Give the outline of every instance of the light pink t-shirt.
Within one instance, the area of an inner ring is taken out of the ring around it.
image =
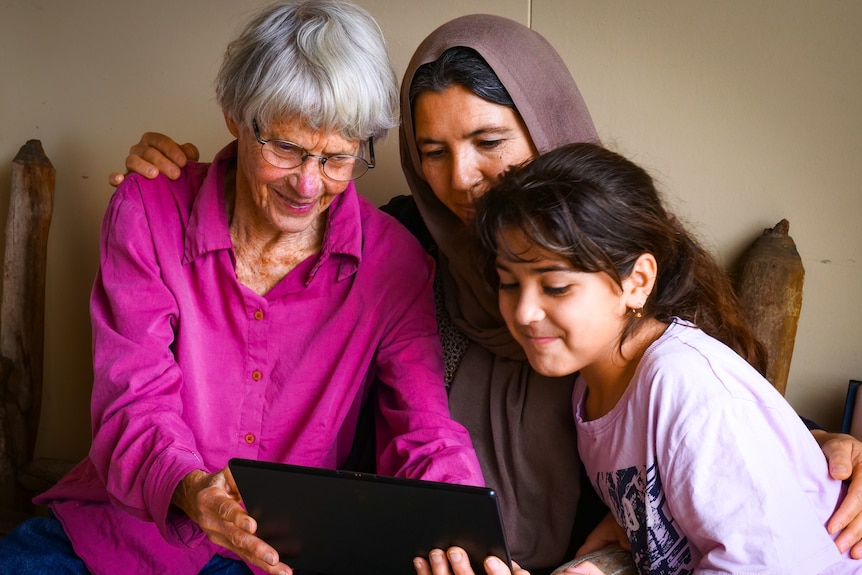
[[[646,351],[627,390],[611,412],[596,420],[583,421],[584,381],[579,379],[573,397],[580,453],[593,486],[627,532],[639,572],[671,574],[706,573],[813,574],[862,572],[862,564],[840,555],[824,526],[843,495],[841,482],[830,479],[823,454],[807,428],[782,396],[741,357],[697,328],[676,322]]]
[[[351,446],[360,409],[375,375],[383,382],[377,389],[378,470],[380,474],[481,485],[482,474],[467,431],[449,417],[432,289],[433,263],[412,235],[358,194],[352,184],[332,202],[321,255],[302,262],[264,297],[238,283],[223,191],[225,171],[236,154],[235,142],[220,152],[213,164],[190,164],[175,183],[162,176],[152,181],[132,175],[115,191],[102,224],[100,266],[91,297],[95,377],[91,407],[94,438],[88,458],[38,501],[50,504],[80,556],[94,574],[119,573],[196,574],[220,548],[208,542],[199,528],[169,504],[176,486],[184,475],[199,468],[215,473],[234,457],[330,468],[342,466]]]

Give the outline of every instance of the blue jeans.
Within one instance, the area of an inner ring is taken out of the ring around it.
[[[58,519],[37,517],[26,521],[0,540],[0,573],[7,574],[38,575],[91,575],[86,566],[75,553]],[[201,571],[199,575],[251,575],[251,570],[242,562],[215,555]]]

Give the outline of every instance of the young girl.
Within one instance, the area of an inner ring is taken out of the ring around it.
[[[619,155],[592,144],[571,144],[546,154],[524,167],[512,171],[479,202],[477,223],[483,246],[490,251],[498,280],[500,309],[510,331],[525,350],[531,365],[542,374],[556,376],[580,372],[573,399],[580,454],[593,484],[624,531],[640,573],[772,573],[776,574],[857,573],[862,567],[838,551],[824,525],[842,497],[842,482],[830,479],[822,452],[796,413],[758,371],[765,363],[764,351],[745,326],[727,278],[717,263],[663,206],[649,174]],[[569,568],[572,573],[601,573],[591,565]]]

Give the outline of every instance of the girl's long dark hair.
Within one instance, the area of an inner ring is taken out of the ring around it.
[[[501,243],[504,230],[518,230],[534,245],[569,261],[577,271],[605,272],[621,286],[640,254],[649,253],[656,258],[658,270],[656,284],[645,305],[640,320],[631,314],[621,342],[631,334],[639,322],[650,316],[668,324],[674,316],[687,320],[730,347],[763,374],[766,366],[765,351],[744,321],[729,278],[712,255],[699,244],[677,219],[666,211],[650,175],[643,169],[622,156],[595,144],[579,143],[564,146],[543,155],[527,165],[513,168],[478,203],[476,220],[480,242],[487,253],[489,280],[497,282],[492,263],[498,255],[514,261],[524,261],[511,247]]]

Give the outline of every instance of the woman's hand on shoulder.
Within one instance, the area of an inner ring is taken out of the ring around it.
[[[821,430],[812,430],[812,433],[820,445],[828,462],[830,477],[839,480],[850,480],[846,496],[827,524],[827,530],[831,535],[839,534],[835,541],[836,546],[843,552],[850,548],[852,557],[858,559],[862,558],[862,442],[847,434],[831,433]]]
[[[470,563],[466,552],[461,547],[451,547],[445,552],[439,549],[432,550],[428,559],[418,557],[414,559],[414,566],[418,575],[475,575]],[[514,561],[512,571],[503,560],[493,556],[488,556],[483,563],[487,575],[529,575],[528,571],[521,569]]]
[[[161,173],[174,180],[179,177],[181,168],[185,166],[188,160],[198,161],[199,157],[199,150],[191,143],[178,144],[169,137],[161,133],[147,132],[141,138],[140,142],[132,146],[126,159],[126,166],[127,172],[137,173],[148,179],[154,179]],[[126,175],[116,172],[109,174],[109,184],[117,188],[124,179]]]
[[[172,503],[184,512],[191,519],[200,526],[210,541],[234,553],[247,563],[258,567],[272,575],[289,575],[293,572],[290,567],[280,562],[277,551],[255,535],[257,523],[240,504],[241,499],[230,469],[226,468],[216,473],[210,474],[200,470],[192,472],[185,476],[175,490]]]

